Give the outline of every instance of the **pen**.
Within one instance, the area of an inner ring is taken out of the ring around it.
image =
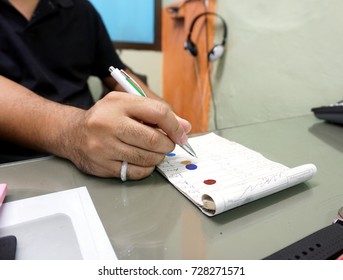
[[[111,75],[125,90],[127,92],[131,94],[134,94],[138,96],[147,97],[147,96],[144,91],[134,79],[127,74],[124,70],[120,70],[111,66],[109,69]],[[185,144],[179,146],[182,148],[188,153],[194,157],[196,157],[196,155],[193,149],[188,142]]]

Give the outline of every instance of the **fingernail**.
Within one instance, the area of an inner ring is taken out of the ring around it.
[[[184,133],[180,139],[180,144],[183,145],[187,143],[188,142],[188,138],[186,134]]]
[[[178,116],[176,116],[178,120],[184,129],[185,131],[185,133],[189,133],[191,131],[192,127],[191,123],[185,119],[182,118]]]

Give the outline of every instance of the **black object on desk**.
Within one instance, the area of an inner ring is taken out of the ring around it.
[[[11,235],[8,236],[0,237],[0,260],[14,260],[15,258],[16,249],[17,245],[17,240],[15,236]]]
[[[330,105],[317,107],[311,109],[315,116],[320,119],[331,122],[343,125],[343,100],[336,103]]]
[[[323,260],[336,259],[343,255],[343,220],[337,220],[336,222],[322,229],[317,231],[302,239],[265,258],[267,260]]]

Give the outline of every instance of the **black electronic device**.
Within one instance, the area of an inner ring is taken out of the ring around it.
[[[343,100],[336,103],[330,105],[317,107],[311,109],[315,116],[318,118],[326,121],[343,125]]]
[[[17,240],[15,236],[11,235],[7,236],[0,237],[0,260],[14,260],[15,258],[17,244]]]

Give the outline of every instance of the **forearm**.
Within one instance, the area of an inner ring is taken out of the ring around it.
[[[59,104],[48,100],[37,95],[26,88],[5,78],[0,75],[0,138],[30,148],[55,154],[63,157],[67,157],[68,152],[68,132],[73,131],[69,126],[75,123],[75,119],[80,118],[83,112],[82,110],[72,107]],[[68,121],[68,118],[72,119],[74,121]]]
[[[103,177],[120,177],[121,166],[123,161],[130,163],[127,172],[128,178],[135,179],[144,178],[152,172],[157,164],[163,160],[165,154],[173,150],[175,144],[184,145],[187,141],[186,132],[190,130],[190,125],[177,119],[171,109],[164,103],[148,98],[144,98],[120,92],[112,92],[99,101],[87,111],[47,100],[39,96],[25,88],[5,78],[0,76],[0,138],[9,141],[38,150],[45,151],[70,160],[83,172]]]

